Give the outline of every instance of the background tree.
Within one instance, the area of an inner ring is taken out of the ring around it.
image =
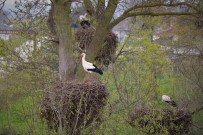
[[[89,0],[83,0],[82,3],[87,12],[95,21],[95,33],[91,42],[89,46],[86,50],[87,50],[88,58],[89,60],[94,61],[95,57],[96,57],[103,46],[105,37],[108,32],[116,25],[123,20],[129,17],[144,16],[155,16],[178,15],[194,15],[199,13],[199,9],[194,3],[190,2],[186,2],[172,1],[168,2],[163,0],[164,1],[155,1],[157,0],[149,1],[140,1],[136,2],[133,6],[125,6],[129,8],[124,8],[121,15],[115,19],[112,18],[117,8],[123,4],[129,4],[118,0],[110,0],[106,2],[98,0],[93,2]],[[56,28],[56,30],[59,41],[59,68],[61,81],[62,80],[72,79],[75,78],[76,71],[76,67],[75,60],[73,54],[73,38],[72,31],[70,23],[71,17],[70,19],[71,7],[71,1],[55,0],[52,2],[53,18]],[[182,6],[187,7],[189,12],[171,12],[172,7]],[[76,0],[72,2],[77,2]]]

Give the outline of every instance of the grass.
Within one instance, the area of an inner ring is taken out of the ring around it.
[[[203,110],[201,110],[201,111],[197,113],[194,115],[193,116],[194,125],[197,127],[194,127],[194,132],[190,135],[194,134],[195,135],[202,135],[203,133]]]
[[[23,98],[12,105],[11,105],[0,112],[0,135],[3,134],[2,131],[6,132],[7,129],[11,129],[16,132],[14,133],[21,134],[42,134],[46,134],[46,128],[45,124],[40,118],[39,112],[40,112],[38,104],[36,100],[37,100],[37,98],[27,97],[25,98]]]
[[[24,108],[22,108],[24,101],[25,100],[21,100],[15,103],[15,104],[8,107],[8,105],[0,114],[0,118],[1,126],[0,128],[8,126],[16,125],[15,126],[17,130],[24,127],[25,123],[25,121],[24,121],[22,116],[23,116],[20,111],[20,110]]]
[[[174,80],[171,78],[166,77],[164,78],[158,78],[157,83],[158,81],[158,87],[159,85],[158,90],[161,95],[162,94],[167,94],[165,95],[170,94],[174,93],[173,92]]]

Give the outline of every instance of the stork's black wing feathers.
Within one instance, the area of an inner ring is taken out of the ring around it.
[[[165,101],[166,103],[170,103],[170,101]]]
[[[173,101],[170,102],[170,103],[173,107],[177,107],[177,104]]]
[[[177,104],[173,101],[164,101],[174,107],[177,107]]]
[[[85,20],[81,22],[80,23],[83,29],[87,28],[85,27],[90,27],[90,22]]]
[[[94,64],[92,65],[96,68],[99,68]]]
[[[93,66],[96,68],[92,69],[86,69],[89,71],[95,72],[100,74],[101,76],[103,73],[103,71],[101,69],[97,68],[97,66],[93,64]]]

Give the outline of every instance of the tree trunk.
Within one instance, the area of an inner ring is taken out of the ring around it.
[[[87,54],[88,54],[91,61],[94,61],[95,57],[96,57],[103,46],[104,42],[104,40],[107,34],[111,29],[109,29],[109,26],[108,28],[110,22],[113,17],[113,15],[116,9],[118,2],[118,0],[109,0],[108,4],[104,13],[103,11],[103,14],[101,14],[97,21],[98,22],[96,27],[96,31],[95,32],[94,37],[91,42],[89,48],[87,50]]]
[[[59,38],[59,68],[60,80],[64,81],[69,80],[71,80],[75,78],[75,74],[76,64],[73,55],[73,36],[71,28],[71,19],[69,15],[70,15],[71,11],[71,2],[65,2],[62,0],[55,0],[54,3],[54,20],[56,24],[56,28]]]
[[[94,37],[91,42],[89,48],[88,46],[87,52],[88,56],[87,59],[93,62],[95,60],[95,56],[96,57],[103,46],[104,42],[104,40],[108,32],[108,30],[107,30],[105,25],[103,23],[99,23],[96,28],[96,30],[94,36]]]

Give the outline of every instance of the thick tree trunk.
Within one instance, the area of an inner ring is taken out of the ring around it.
[[[87,54],[88,54],[91,61],[94,61],[95,56],[96,57],[103,46],[104,42],[104,40],[107,34],[111,29],[108,28],[110,27],[108,27],[115,11],[118,3],[118,0],[109,0],[108,4],[104,13],[103,11],[103,14],[101,14],[97,21],[98,22],[96,27],[96,31],[95,32],[94,37],[91,42],[89,48],[87,50]]]
[[[89,48],[88,46],[87,52],[88,56],[87,59],[91,61],[94,61],[95,57],[96,57],[103,46],[104,42],[104,40],[108,32],[108,30],[107,30],[105,25],[102,23],[98,23],[97,28],[96,26],[96,30],[94,36],[94,37],[91,42]]]
[[[60,80],[64,81],[69,80],[71,80],[75,78],[75,74],[76,64],[74,60],[73,53],[73,37],[71,27],[71,19],[69,15],[70,15],[71,11],[70,6],[71,6],[71,2],[64,2],[64,0],[55,0],[54,3],[54,20],[56,24],[56,28],[59,38],[59,68]]]

